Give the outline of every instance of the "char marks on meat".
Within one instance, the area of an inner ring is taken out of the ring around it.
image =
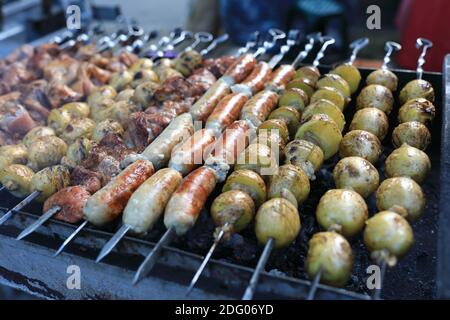
[[[220,78],[233,63],[235,62],[236,58],[232,56],[225,56],[215,59],[208,59],[204,60],[203,65],[203,66],[211,72],[216,78]]]
[[[101,176],[97,173],[91,170],[85,168],[81,166],[76,166],[71,173],[71,185],[81,185],[85,187],[87,191],[92,194],[99,190],[102,186],[101,180]]]

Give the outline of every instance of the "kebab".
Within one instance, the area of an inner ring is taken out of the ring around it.
[[[45,212],[45,214],[38,220],[29,227],[22,232],[19,236],[18,239],[20,239],[27,235],[33,231],[43,223],[54,215],[57,211],[55,213],[55,210],[50,210],[49,212]],[[95,127],[98,129],[99,126]],[[109,129],[106,131],[110,131]],[[220,42],[221,40],[217,41]],[[212,48],[214,47],[209,47]],[[176,120],[175,123],[176,125]],[[62,198],[64,197],[59,197]]]
[[[169,169],[174,169],[183,175],[187,174],[197,167],[196,163],[200,163],[204,155],[208,153],[208,149],[213,143],[216,135],[219,135],[227,127],[226,131],[222,136],[221,141],[217,141],[214,154],[216,162],[226,166],[227,161],[233,162],[236,156],[235,149],[241,150],[245,147],[246,143],[242,144],[242,138],[245,137],[249,128],[245,121],[240,121],[232,122],[237,119],[240,110],[248,100],[242,93],[237,93],[228,95],[220,101],[217,107],[208,118],[206,128],[196,132],[189,140],[180,144],[172,153],[169,165]],[[97,259],[99,261],[110,252],[115,245],[131,227],[125,223],[116,234],[103,248]],[[150,147],[146,156],[154,159],[155,152],[154,148]],[[152,221],[156,221],[163,210],[158,210],[159,214],[152,217]],[[209,174],[199,175],[203,179],[212,179]],[[219,174],[215,173],[216,177],[226,176],[226,172]],[[195,159],[195,155],[198,155],[198,159]],[[215,181],[211,182],[215,187]],[[139,193],[135,196],[139,199]],[[167,156],[169,152],[164,152]],[[191,158],[194,154],[194,159]]]
[[[87,223],[88,223],[86,219],[75,231],[75,232],[70,235],[72,236],[69,236],[56,253],[55,255],[59,254],[64,248],[82,229]],[[236,66],[232,66],[228,69],[234,74],[236,74],[237,73],[231,70],[234,68],[236,68]],[[237,66],[239,69],[242,65],[237,64]]]

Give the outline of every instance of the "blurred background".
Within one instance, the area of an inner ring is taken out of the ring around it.
[[[411,69],[415,68],[418,52],[414,46],[416,38],[420,36],[431,39],[434,43],[434,48],[427,57],[426,70],[440,71],[444,55],[450,51],[450,41],[446,41],[446,30],[450,30],[450,1],[446,0],[150,0],[0,0],[1,13],[0,22],[0,56],[4,56],[20,45],[29,42],[65,27],[65,8],[71,4],[78,4],[82,10],[82,26],[94,20],[107,24],[112,23],[121,15],[136,20],[146,31],[155,29],[168,31],[178,26],[194,31],[208,31],[215,34],[226,32],[230,34],[234,45],[242,45],[254,30],[264,31],[272,27],[277,27],[283,29],[298,28],[305,34],[312,31],[319,31],[337,38],[333,59],[346,59],[348,42],[362,36],[370,37],[371,42],[370,47],[361,53],[363,60],[358,63],[368,66],[378,66],[384,53],[384,43],[389,40],[400,42],[404,48],[396,57],[396,63],[401,67]],[[379,5],[381,16],[381,30],[368,30],[367,21],[370,15],[366,11],[370,5]]]
[[[426,37],[434,42],[434,47],[427,56],[426,71],[441,71],[444,55],[450,52],[450,42],[446,33],[450,28],[450,1],[446,0],[0,0],[0,57],[3,57],[19,46],[53,34],[65,28],[66,24],[65,10],[71,4],[79,5],[82,12],[82,27],[94,22],[114,25],[120,15],[132,19],[146,30],[156,30],[168,32],[176,27],[183,27],[192,31],[208,31],[217,35],[226,32],[230,34],[231,39],[230,46],[234,48],[243,44],[256,29],[263,32],[273,27],[288,30],[293,28],[300,29],[303,35],[316,31],[335,37],[337,41],[332,53],[332,62],[341,61],[348,58],[348,45],[352,40],[362,37],[370,37],[370,46],[361,52],[358,62],[359,66],[376,67],[381,64],[384,53],[384,45],[386,41],[397,41],[403,46],[403,50],[395,56],[395,63],[399,68],[414,69],[419,53],[415,46],[416,37]],[[367,8],[371,5],[377,5],[380,9],[380,29],[370,30],[367,26],[368,13]],[[25,294],[2,286],[0,277],[0,299],[30,298]]]

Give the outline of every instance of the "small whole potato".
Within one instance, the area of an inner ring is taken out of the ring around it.
[[[161,83],[164,83],[168,78],[175,77],[183,77],[183,76],[178,70],[171,68],[164,68],[155,70],[156,71]]]
[[[297,111],[302,112],[308,104],[309,102],[309,98],[306,92],[301,89],[297,88],[293,88],[286,90],[279,98],[278,102],[278,106],[282,107],[285,106],[289,106],[295,108]]]
[[[258,210],[255,219],[255,231],[258,241],[261,245],[265,245],[268,240],[272,238],[274,241],[274,248],[282,248],[287,246],[293,242],[299,234],[301,226],[300,218],[298,210],[292,203],[285,199],[281,198],[274,198],[264,203]]]
[[[329,73],[340,75],[349,85],[351,90],[352,95],[354,93],[358,90],[361,80],[361,75],[359,71],[356,67],[349,63],[347,64],[343,64],[338,66]]]
[[[151,81],[149,81],[141,84],[136,87],[135,90],[134,94],[133,99],[134,102],[141,105],[145,108],[146,107],[152,102],[154,98],[154,94],[155,90],[159,87],[159,84]]]
[[[303,112],[301,120],[303,123],[309,121],[313,115],[318,114],[324,114],[331,118],[336,124],[341,132],[344,130],[345,124],[345,118],[343,114],[339,108],[331,102],[327,100],[318,100],[318,101],[311,103]]]
[[[320,282],[336,287],[342,287],[349,281],[353,264],[353,256],[350,244],[348,242],[344,237],[334,232],[320,232],[313,235],[308,244],[309,246],[307,255],[305,269],[312,280],[321,269],[321,273]]]
[[[72,120],[71,114],[67,111],[63,111],[59,109],[54,109],[52,110],[51,110],[47,118],[47,123],[50,128],[54,129],[57,134],[61,133],[67,125],[69,125]]]
[[[107,119],[97,124],[94,129],[92,135],[92,140],[97,143],[101,141],[107,134],[113,133],[117,134],[121,136],[124,134],[124,130],[120,124],[119,122],[109,119]]]
[[[239,190],[249,195],[253,200],[257,209],[261,204],[265,202],[267,197],[266,192],[266,186],[264,181],[261,176],[253,171],[244,169],[242,170],[235,170],[227,179],[222,189],[222,192],[226,192],[232,190]]]
[[[133,80],[133,73],[129,72],[130,71],[124,70],[126,71],[116,72],[112,74],[109,83],[109,85],[113,87],[116,91],[120,91],[123,90],[129,86]]]
[[[391,71],[387,69],[379,69],[370,73],[366,79],[367,86],[368,85],[375,85],[373,84],[381,85],[387,88],[392,92],[393,92],[397,91],[398,85],[398,77]]]
[[[411,81],[405,85],[405,86],[400,92],[399,96],[400,104],[404,105],[403,104],[412,99],[420,98],[424,98],[432,103],[434,103],[435,98],[435,94],[434,90],[432,86],[428,81],[421,79],[417,79],[412,81]]]
[[[137,72],[133,74],[133,80],[130,84],[131,88],[135,88],[142,83],[149,81],[155,82],[159,82],[159,78],[156,72],[150,69],[146,70],[142,70]],[[127,90],[131,90],[129,89],[124,89]]]
[[[311,103],[313,103],[322,99],[327,100],[333,103],[342,111],[344,110],[348,102],[344,96],[340,91],[335,88],[329,87],[323,87],[315,92],[312,96],[311,99]]]
[[[389,120],[384,112],[376,108],[363,108],[365,109],[358,110],[355,114],[349,128],[351,131],[356,130],[361,130],[369,132],[377,136],[380,141],[383,141],[387,134],[389,129]]]
[[[358,192],[362,197],[366,198],[378,188],[379,184],[379,175],[377,169],[368,161],[360,157],[348,157],[340,160],[336,165],[333,171],[333,177],[335,184],[338,189],[349,189]]]
[[[70,172],[65,166],[59,165],[47,167],[39,171],[34,174],[31,180],[31,191],[40,191],[41,193],[37,200],[41,202],[45,201],[49,197],[58,191],[70,185]]]
[[[272,155],[276,156],[280,151],[284,150],[285,146],[285,139],[282,138],[281,135],[275,132],[267,131],[260,131],[255,138],[256,139],[251,140],[251,144],[261,144],[267,146],[271,151],[272,149]]]
[[[73,119],[63,130],[60,135],[60,138],[64,140],[68,144],[72,144],[78,139],[82,138],[86,138],[91,139],[94,129],[96,125],[95,121],[89,118],[81,118],[79,119]]]
[[[307,96],[309,102],[309,100],[315,91],[316,89],[316,83],[311,80],[304,78],[298,78],[291,81],[286,85],[286,90],[296,89],[294,88],[299,89],[303,91]]]
[[[102,120],[97,120],[97,122],[101,122],[101,121],[109,119],[117,121],[121,125],[123,129],[127,129],[129,122],[129,116],[134,112],[141,111],[142,109],[130,101],[116,101],[110,108],[107,113],[108,117],[102,117]]]
[[[115,99],[116,102],[122,101],[126,101],[127,102],[131,100],[133,98],[135,90],[130,88],[122,90],[120,93],[118,93]]]
[[[0,170],[0,182],[13,196],[21,198],[28,196],[31,192],[31,180],[34,174],[34,172],[29,168],[21,164],[12,164]]]
[[[295,79],[307,79],[315,83],[318,81],[321,75],[319,70],[316,67],[312,66],[303,66],[296,71]]]
[[[431,125],[435,117],[435,106],[431,102],[427,100],[422,98],[414,99],[408,101],[400,108],[398,118],[399,123],[401,123],[413,121],[417,121],[427,126]]]
[[[64,105],[59,109],[62,111],[67,111],[71,116],[71,118],[85,118],[89,116],[90,112],[90,108],[88,104],[87,103],[77,102],[72,102]]]
[[[287,106],[283,106],[278,108],[271,112],[271,113],[268,118],[269,120],[272,119],[278,119],[284,121],[288,128],[290,136],[294,136],[300,124],[301,115],[300,114],[294,107]]]
[[[405,256],[412,246],[414,241],[413,231],[407,220],[400,215],[392,211],[383,211],[376,214],[366,222],[366,226],[363,237],[365,246],[372,254],[379,252],[385,252],[394,259],[391,264],[395,265],[396,259]]]
[[[319,224],[327,231],[335,231],[346,237],[352,237],[358,235],[363,229],[368,218],[368,208],[363,198],[356,192],[352,190],[334,189],[326,192],[321,198],[316,210],[316,217]]]
[[[0,146],[0,170],[12,164],[26,164],[28,157],[28,151],[24,144],[18,144],[16,145],[10,145]]]
[[[52,128],[43,126],[39,126],[32,129],[26,134],[22,140],[22,143],[28,148],[33,144],[35,139],[41,137],[48,136],[52,136],[56,135],[55,131]]]
[[[405,143],[413,147],[417,148],[421,150],[425,150],[431,142],[431,134],[427,127],[423,124],[419,122],[415,121],[400,123],[393,131],[392,136],[392,140],[394,147],[398,148]]]
[[[81,138],[76,140],[75,142],[68,146],[67,150],[67,154],[61,160],[61,164],[62,164],[70,168],[80,165],[82,161],[86,159],[92,147],[92,144],[90,140],[85,138]]]
[[[382,153],[382,147],[380,142],[378,138],[373,134],[367,131],[359,130],[354,130],[347,133],[343,138],[340,144],[339,149],[339,153],[341,158],[350,157],[354,156],[363,158],[367,160],[373,164],[377,162]]]
[[[383,181],[378,189],[376,193],[376,202],[378,210],[382,211],[389,210],[398,212],[399,208],[406,210],[406,219],[411,222],[415,221],[422,216],[425,206],[425,198],[421,188],[414,180],[406,177],[398,177],[396,178],[390,178]]]
[[[259,134],[265,130],[267,134],[268,132],[277,134],[281,137],[284,144],[288,142],[289,140],[289,131],[285,121],[278,119],[271,119],[264,121],[257,129],[257,134]]]
[[[135,73],[141,70],[147,70],[152,68],[153,66],[153,62],[151,59],[147,58],[140,58],[140,59],[132,64],[129,70],[130,72]]]
[[[344,97],[349,99],[351,96],[351,89],[348,83],[340,76],[336,74],[325,74],[322,78],[318,80],[317,84],[317,88],[319,89],[325,87],[331,87],[335,88],[339,91],[344,95]]]
[[[310,183],[308,177],[302,169],[291,164],[285,164],[287,165],[280,166],[278,171],[275,175],[271,176],[268,189],[268,199],[277,198],[285,198],[293,203],[296,207],[304,202],[307,198],[310,192]]]
[[[369,85],[362,89],[357,99],[357,104],[356,106],[357,110],[368,108],[376,108],[380,110],[389,115],[393,109],[394,99],[392,92],[387,88],[383,86],[379,85]]]
[[[337,153],[339,148],[339,145],[342,139],[342,134],[337,125],[331,118],[326,115],[322,114],[317,114],[312,116],[310,120],[305,123],[301,125],[296,134],[295,139],[301,139],[309,141],[315,144],[321,148],[323,152],[325,160],[329,159]]]
[[[247,169],[255,172],[262,176],[270,176],[275,172],[278,167],[278,163],[275,157],[272,152],[273,149],[268,146],[261,143],[251,143],[238,157],[235,166],[235,170]]]
[[[305,140],[294,140],[287,144],[284,150],[284,154],[286,159],[286,163],[289,163],[302,168],[309,178],[311,179],[315,178],[314,173],[319,170],[323,163],[324,157],[322,149],[313,143]]]
[[[117,92],[112,86],[108,85],[104,85],[97,88],[88,96],[87,100],[88,106],[93,107],[105,99],[110,99],[114,100],[117,96]]]
[[[175,60],[175,69],[180,72],[186,77],[190,75],[193,71],[201,66],[203,58],[202,57],[198,51],[194,50],[186,50],[188,51],[183,51]]]
[[[425,178],[428,174],[431,168],[431,163],[427,154],[420,150],[405,144],[393,151],[387,158],[385,164],[385,173],[387,177],[410,177],[418,183],[422,183]]]
[[[255,214],[255,206],[253,200],[247,193],[237,190],[230,190],[219,195],[213,202],[211,206],[211,216],[215,225],[220,227],[230,223],[233,232],[239,232],[246,228],[253,218]]]
[[[67,144],[61,139],[55,136],[47,136],[36,139],[34,144],[28,149],[28,161],[27,166],[29,166],[32,170],[37,171],[50,166],[55,165],[60,163],[62,157],[66,154],[67,150]]]

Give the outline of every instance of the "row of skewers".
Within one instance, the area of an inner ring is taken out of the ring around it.
[[[339,67],[321,78],[317,66],[326,48],[334,40],[322,38],[323,45],[312,67],[302,67],[296,73],[292,66],[282,66],[274,73],[262,62],[256,64],[248,55],[240,57],[233,70],[248,68],[249,80],[229,70],[190,110],[190,116],[206,123],[205,129],[199,130],[189,139],[183,141],[175,127],[190,133],[189,121],[182,121],[186,114],[177,117],[141,155],[129,155],[124,163],[133,162],[113,180],[92,196],[85,194],[86,204],[82,207],[86,220],[96,225],[102,225],[115,219],[123,212],[123,226],[101,252],[100,261],[129,229],[139,233],[147,232],[164,211],[164,221],[168,231],[146,259],[137,274],[135,281],[150,271],[161,249],[177,234],[183,234],[193,226],[206,200],[218,181],[224,180],[233,165],[235,170],[226,181],[223,194],[214,201],[211,211],[213,219],[219,226],[215,242],[209,257],[222,238],[245,227],[256,213],[255,224],[256,235],[265,249],[244,297],[251,298],[260,272],[263,268],[272,247],[281,248],[293,242],[300,229],[298,206],[309,195],[309,179],[314,179],[314,172],[319,169],[323,161],[331,158],[341,146],[341,156],[361,156],[361,148],[350,149],[341,143],[345,120],[341,112],[359,86],[358,70],[351,65],[357,52],[367,41],[357,42],[350,63]],[[311,277],[333,285],[343,285],[348,278],[350,253],[345,248],[346,240],[337,233],[347,230],[346,226],[333,222],[332,226],[319,222],[329,232],[317,234],[311,241],[307,264]],[[370,169],[364,158],[358,158],[355,163],[337,166],[335,177],[336,187],[356,190],[348,200],[355,197],[358,209],[363,206],[358,196],[371,192],[360,187],[361,181],[349,175],[348,171],[363,164]],[[379,146],[369,130],[372,126],[379,130],[379,121],[355,120],[355,128],[359,125],[367,129],[361,136],[364,143]],[[333,246],[339,246],[345,249],[346,264],[328,267],[323,260],[333,254]],[[280,151],[286,155],[286,163],[269,179],[263,169],[279,166],[273,155]],[[196,153],[204,156],[204,151],[221,140],[223,145],[213,149],[212,157],[200,157],[200,163],[194,163],[190,160]],[[238,146],[237,142],[251,128],[256,129],[256,137]],[[418,91],[419,86],[412,84],[410,92],[402,90],[405,100],[423,93]],[[117,203],[115,191],[128,194],[129,203]],[[374,173],[370,170],[360,175],[369,177],[369,187],[378,183]],[[376,95],[374,99],[361,99],[361,111],[378,100]],[[311,37],[310,43],[298,57],[303,58],[311,50],[315,38]],[[415,136],[405,129],[400,137],[407,140]],[[144,230],[132,224],[147,220]],[[119,185],[126,177],[126,190],[117,190]],[[377,150],[371,153],[364,149],[374,163]],[[170,151],[174,140],[182,144]],[[323,239],[331,239],[328,246],[323,246]],[[274,133],[267,134],[263,129],[275,129]],[[337,273],[341,278],[333,283],[332,279]],[[324,208],[325,216],[335,211]],[[340,218],[349,213],[347,206]],[[394,170],[391,175],[405,175]],[[132,176],[136,183],[128,183]],[[296,138],[286,145],[291,136]],[[197,169],[204,159],[206,164]],[[176,119],[183,124],[175,126]],[[384,67],[378,74],[388,71]],[[138,209],[140,204],[148,210]],[[169,168],[161,170],[168,162]],[[142,217],[144,210],[149,216]],[[247,161],[253,157],[257,162]],[[347,201],[339,201],[343,206]],[[54,203],[48,207],[56,208]],[[230,94],[229,87],[235,92]],[[232,131],[224,130],[229,126]]]

